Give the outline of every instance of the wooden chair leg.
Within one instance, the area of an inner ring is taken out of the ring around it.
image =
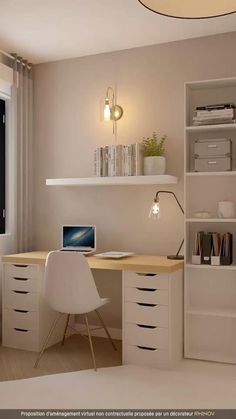
[[[95,356],[93,346],[92,340],[89,328],[88,318],[86,314],[85,315],[85,319],[87,330],[88,335],[89,339],[90,346],[91,352],[94,368],[95,371],[97,371]]]
[[[68,327],[70,316],[70,314],[68,314],[67,317],[65,328],[62,341],[61,343],[62,347],[65,343],[66,333]]]
[[[109,339],[111,344],[115,351],[117,351],[117,349],[106,326],[102,317],[98,310],[95,310],[96,313],[100,321],[103,328],[104,328],[105,332],[107,335],[108,339]]]
[[[34,365],[34,369],[35,368],[37,367],[42,356],[46,347],[53,332],[59,320],[63,314],[61,312],[55,319],[53,323],[45,340],[43,345],[42,349],[39,354]]]

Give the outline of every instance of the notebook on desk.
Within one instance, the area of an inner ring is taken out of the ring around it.
[[[84,254],[90,254],[96,251],[96,227],[93,225],[62,225],[62,246],[61,251],[75,251],[80,252]]]

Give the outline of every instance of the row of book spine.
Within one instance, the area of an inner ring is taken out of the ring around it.
[[[142,147],[140,143],[135,143],[128,145],[112,145],[103,147],[99,147],[95,149],[94,156],[94,172],[95,176],[137,176],[143,174],[143,164]]]

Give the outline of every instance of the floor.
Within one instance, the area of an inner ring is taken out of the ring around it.
[[[34,377],[44,375],[83,370],[92,368],[92,362],[89,345],[87,338],[76,335],[72,335],[67,339],[64,346],[58,344],[46,350],[36,370],[33,367],[37,354],[33,352],[24,351],[0,346],[0,381],[4,381],[11,380]],[[121,341],[118,340],[114,341],[118,350],[114,351],[108,339],[93,337],[94,349],[98,368],[121,365]]]
[[[111,409],[212,409],[236,409],[236,366],[218,364],[196,361],[184,360],[173,371],[161,370],[129,365],[101,368],[96,373],[91,369],[71,373],[57,374],[23,380],[0,382],[0,408],[39,409],[100,409],[104,408]]]

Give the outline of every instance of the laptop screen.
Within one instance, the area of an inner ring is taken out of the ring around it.
[[[95,226],[65,226],[64,224],[63,229],[63,248],[70,247],[72,247],[95,249]]]

